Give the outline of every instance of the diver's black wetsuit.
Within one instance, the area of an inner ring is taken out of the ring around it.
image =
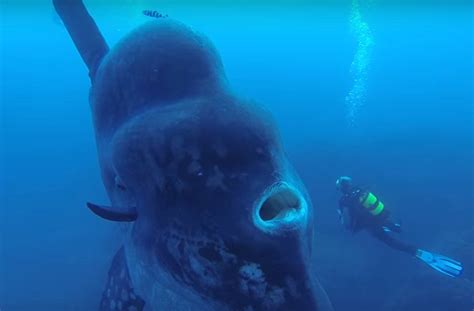
[[[345,225],[354,233],[364,229],[370,232],[375,237],[391,247],[398,250],[414,255],[416,254],[417,248],[393,238],[390,232],[400,232],[400,226],[391,220],[389,211],[385,208],[379,215],[373,216],[361,203],[360,198],[364,196],[366,192],[360,188],[355,188],[350,192],[343,195],[339,202],[339,207],[340,213],[348,213],[349,222]]]

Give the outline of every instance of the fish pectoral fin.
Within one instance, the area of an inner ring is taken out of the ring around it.
[[[132,222],[136,220],[138,215],[135,208],[133,207],[125,209],[123,208],[118,208],[106,206],[98,205],[88,202],[87,203],[87,207],[94,213],[100,217],[109,220],[119,222]]]

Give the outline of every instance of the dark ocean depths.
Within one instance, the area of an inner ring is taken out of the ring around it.
[[[351,30],[351,2],[325,3],[241,3],[221,2],[208,4],[150,1],[101,2],[85,1],[111,46],[131,29],[150,18],[140,15],[143,8],[162,11],[208,35],[221,53],[228,77],[237,92],[260,102],[273,112],[290,159],[305,182],[317,214],[314,250],[314,268],[337,310],[469,311],[474,307],[473,237],[473,8],[469,3],[391,3],[361,0],[361,15],[371,31],[372,45],[367,58],[364,87],[353,122],[347,122],[352,108],[345,100],[357,77],[349,68],[359,47],[357,37]],[[95,216],[86,209],[85,201],[108,202],[100,178],[88,98],[89,80],[86,69],[49,1],[25,3],[1,0],[0,13],[0,102],[0,307],[1,311],[52,310],[93,310],[97,308],[109,263],[120,242],[120,227]],[[363,233],[352,236],[340,226],[336,212],[338,196],[334,181],[341,175],[351,175],[358,184],[369,186],[404,224],[403,239],[427,249],[447,255],[463,262],[466,269],[461,278],[453,279],[442,275],[415,259],[392,250]]]

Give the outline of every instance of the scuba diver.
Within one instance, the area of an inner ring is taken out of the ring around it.
[[[337,179],[336,184],[337,188],[342,194],[339,204],[338,212],[341,223],[349,230],[353,233],[363,230],[367,230],[370,234],[392,248],[409,254],[421,260],[434,269],[442,273],[451,277],[458,277],[461,273],[463,268],[461,263],[447,257],[424,250],[403,242],[393,237],[393,233],[401,233],[401,228],[400,224],[391,218],[390,212],[378,198],[372,193],[359,187],[354,186],[350,177],[342,176]]]

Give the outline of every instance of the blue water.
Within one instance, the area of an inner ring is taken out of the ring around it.
[[[307,186],[317,213],[314,267],[337,310],[469,310],[473,308],[473,252],[474,240],[473,217],[473,152],[473,37],[472,6],[461,3],[382,4],[373,1],[362,9],[364,21],[369,25],[373,39],[364,85],[363,100],[352,123],[347,119],[351,108],[346,98],[355,82],[350,68],[359,45],[350,24],[352,2],[340,2],[336,6],[329,3],[297,6],[288,4],[236,5],[153,5],[158,9],[206,34],[221,53],[228,77],[236,91],[267,106],[274,114],[289,157]],[[92,215],[85,207],[85,201],[108,202],[100,178],[88,99],[89,80],[86,68],[49,3],[38,4],[1,1],[0,39],[0,304],[0,310],[96,310],[103,287],[109,262],[118,245],[119,228]],[[338,197],[333,184],[339,175],[350,175],[360,184],[370,186],[403,223],[403,238],[422,247],[451,256],[463,262],[466,270],[460,279],[452,279],[439,274],[406,255],[391,250],[363,233],[352,236],[339,225],[336,212]],[[133,27],[148,20],[139,12],[146,7],[125,1],[113,6],[86,1],[111,46]]]

